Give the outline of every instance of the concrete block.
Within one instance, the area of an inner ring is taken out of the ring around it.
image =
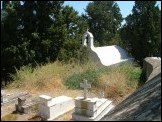
[[[97,104],[96,103],[97,108],[93,111],[88,109],[82,109],[75,107],[75,113],[86,116],[92,116],[90,117],[95,116],[99,113],[101,113],[105,106],[105,105],[108,106],[112,104],[112,101],[111,101],[104,99],[98,99]]]
[[[45,95],[40,95],[39,98],[39,102],[40,100],[42,105],[43,103],[45,106],[49,106],[47,105],[50,104],[52,99],[52,97]]]
[[[72,115],[73,120],[76,121],[98,121],[106,114],[114,107],[112,104],[106,103],[108,104],[106,104],[101,108],[100,109],[100,110],[95,113],[94,116],[87,116],[78,114],[74,112]]]
[[[96,111],[95,110],[97,106],[96,105],[97,98],[88,98],[84,99],[84,97],[79,97],[75,98],[75,107],[82,109],[88,109],[92,111]]]
[[[110,101],[104,98],[98,99],[100,98],[96,98],[94,99],[96,102],[96,107],[95,109],[91,109],[91,107],[89,110],[88,106],[86,109],[80,107],[80,104],[77,103],[77,105],[79,105],[79,107],[77,106],[75,106],[75,111],[72,115],[74,122],[75,120],[78,121],[96,121],[100,119],[114,107],[112,104],[112,101]],[[93,102],[93,98],[88,98],[91,99]],[[78,102],[78,98],[77,101]]]
[[[27,114],[28,113],[33,112],[31,111],[36,111],[36,109],[38,105],[37,103],[30,103],[30,104],[22,106],[22,112]]]
[[[73,109],[75,104],[74,103],[74,99],[70,97],[64,96],[58,96],[60,97],[56,97],[48,100],[51,102],[46,102],[49,104],[43,104],[41,103],[45,101],[40,101],[38,108],[39,108],[39,112],[38,113],[43,119],[48,120],[52,120],[65,113]],[[40,100],[42,100],[41,98]]]

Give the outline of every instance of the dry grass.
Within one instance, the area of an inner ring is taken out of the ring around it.
[[[1,121],[12,121],[17,120],[17,116],[13,114],[9,114],[4,116],[1,118]]]
[[[117,103],[122,100],[127,96],[128,96],[128,94],[132,93],[135,89],[129,86],[128,87],[127,80],[128,80],[125,74],[118,71],[114,71],[109,74],[106,74],[105,76],[105,74],[100,77],[99,84],[99,89],[104,92],[105,97],[108,98],[112,99],[115,103]]]
[[[81,65],[74,63],[65,64],[57,61],[53,63],[48,63],[44,65],[40,66],[35,67],[37,68],[32,69],[31,67],[27,66],[23,67],[19,70],[18,70],[16,75],[12,75],[14,82],[10,85],[9,85],[7,89],[10,93],[18,90],[22,91],[26,91],[34,97],[38,97],[39,95],[44,94],[54,97],[63,95],[75,98],[79,96],[83,96],[83,90],[78,89],[72,90],[74,89],[67,89],[67,88],[64,83],[64,79],[68,78],[76,74],[87,73],[86,71],[90,69],[90,71],[96,71],[97,73],[90,72],[90,76],[88,73],[88,78],[90,79],[94,79],[94,75],[98,74],[97,77],[97,82],[99,82],[98,86],[92,88],[88,93],[88,97],[100,97],[100,92],[104,92],[105,97],[113,101],[113,104],[118,104],[134,91],[135,91],[138,85],[138,79],[140,71],[140,67],[135,67],[131,65],[126,65],[105,69],[104,68],[100,70],[96,65],[90,62],[88,62],[85,64]],[[56,120],[63,121],[70,121],[72,117],[72,111],[71,111],[62,116],[61,116]],[[40,117],[35,116],[35,117],[30,118],[29,120],[34,121],[40,121]],[[11,117],[13,116],[5,117],[9,122],[8,118],[12,118],[12,120],[16,119]],[[78,78],[77,76],[76,81],[78,83],[79,83]]]
[[[23,67],[19,70],[18,70],[16,75],[12,75],[14,81],[9,87],[8,85],[8,89],[20,89],[24,91],[24,90],[32,94],[38,95],[43,94],[51,95],[54,96],[65,95],[73,97],[80,96],[82,95],[82,90],[71,90],[66,88],[63,83],[63,79],[67,78],[75,73],[80,73],[85,71],[89,69],[95,70],[98,67],[96,65],[90,62],[85,63],[87,64],[80,65],[76,63],[72,63],[66,64],[57,61],[53,63],[48,63],[44,65],[40,66],[35,67],[37,68],[32,69],[28,66]],[[105,73],[101,74],[98,81],[99,81],[99,86],[92,90],[91,89],[90,96],[98,96],[101,91],[105,91],[105,97],[115,100],[117,102],[119,101],[129,94],[133,92],[136,88],[137,82],[135,82],[129,81],[126,73],[133,69],[129,67],[124,67],[120,68],[116,67],[115,69],[110,71],[109,73]],[[133,83],[132,87],[128,84],[129,82]]]
[[[14,82],[8,86],[8,89],[18,88],[24,90],[24,89],[33,93],[36,92],[45,91],[49,91],[54,90],[58,92],[63,91],[61,90],[66,90],[65,86],[63,84],[63,79],[75,73],[83,72],[84,71],[90,68],[95,68],[94,64],[92,63],[87,62],[85,65],[81,65],[74,63],[68,64],[64,64],[58,61],[57,61],[53,63],[48,63],[44,65],[40,66],[38,66],[32,70],[32,68],[28,66],[26,66],[22,67],[19,71],[18,69],[16,75],[12,75]]]

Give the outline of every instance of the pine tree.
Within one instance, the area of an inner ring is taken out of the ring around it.
[[[83,33],[85,32],[88,25],[87,24],[83,17],[79,16],[77,11],[75,11],[73,7],[67,6],[65,6],[62,11],[61,16],[62,14],[62,25],[64,25],[63,28],[63,41],[61,49],[58,56],[59,60],[70,61],[68,60],[76,59],[74,60],[78,59],[80,46],[81,46],[80,44],[82,36]]]
[[[61,60],[68,61],[73,58],[74,59],[78,59],[78,55],[80,47],[81,38],[87,27],[87,23],[83,17],[78,15],[78,13],[71,7],[67,6],[63,6],[64,1],[12,1],[8,2],[3,0],[3,6],[1,13],[1,43],[1,68],[3,75],[1,76],[9,78],[9,73],[15,73],[15,68],[19,69],[22,65],[35,65],[35,62],[39,64],[44,63],[48,61],[55,61],[57,58]]]
[[[100,46],[102,45],[106,45],[113,44],[112,39],[116,36],[117,32],[117,30],[120,26],[122,21],[122,16],[120,12],[120,10],[116,2],[112,1],[93,1],[95,2],[90,2],[87,7],[86,10],[87,15],[84,15],[85,19],[86,17],[89,25],[90,31],[91,32],[92,32],[94,36],[94,38]]]
[[[57,1],[46,1],[42,2],[32,1],[23,1],[23,3],[21,6],[20,1],[3,2],[3,3],[2,9],[3,8],[2,12],[3,12],[1,24],[1,35],[2,33],[1,40],[1,44],[2,42],[1,49],[1,62],[2,62],[1,67],[5,76],[9,77],[8,73],[12,73],[15,71],[15,67],[19,69],[21,66],[36,62],[45,62],[48,58],[53,57],[56,59],[58,53],[56,53],[54,49],[58,50],[58,47],[62,46],[58,44],[58,40],[61,35],[58,35],[61,33],[61,29],[60,24],[58,24],[57,20],[59,12],[62,8],[63,2]],[[59,32],[56,32],[52,33],[48,31],[50,27],[51,27],[53,23],[56,25],[55,30],[57,30],[57,27],[60,27]],[[50,15],[54,15],[55,16],[51,19]],[[50,53],[52,52],[53,54]]]
[[[160,29],[161,23],[161,13],[157,5],[156,7],[156,1],[135,1],[135,5],[133,7],[132,12],[133,13],[126,17],[126,23],[123,28],[121,32],[122,37],[126,44],[129,44],[129,48],[131,53],[140,64],[142,66],[143,59],[146,57],[153,56],[161,56],[161,51],[160,53],[161,47],[161,27]]]

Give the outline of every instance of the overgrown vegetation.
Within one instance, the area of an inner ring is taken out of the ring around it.
[[[53,63],[48,63],[43,65],[39,65],[35,68],[32,68],[30,65],[21,67],[20,70],[16,70],[16,73],[14,74],[10,74],[13,80],[13,83],[7,86],[9,87],[18,88],[23,87],[32,86],[39,89],[42,89],[42,84],[45,88],[47,84],[48,85],[53,85],[53,87],[61,86],[63,78],[65,78],[73,74],[74,73],[82,72],[83,71],[93,67],[94,68],[95,68],[95,64],[88,62],[86,64],[80,65],[79,64],[70,62],[71,63],[66,63],[58,61],[57,61]]]
[[[85,79],[92,85],[92,89],[89,90],[92,91],[97,91],[94,93],[98,94],[100,92],[104,92],[106,97],[114,99],[125,96],[137,89],[139,84],[141,85],[144,81],[143,82],[141,77],[142,73],[142,69],[136,64],[132,63],[131,64],[125,63],[108,67],[104,67],[98,66],[89,61],[89,62],[85,63],[81,65],[78,63],[69,63],[69,64],[57,61],[56,62],[43,65],[37,67],[33,69],[29,66],[24,66],[13,75],[12,73],[11,77],[15,80],[12,84],[8,85],[7,88],[12,89],[17,88],[24,89],[31,92],[31,91],[35,92],[50,91],[54,92],[58,90],[59,88],[60,92],[64,90],[67,92],[71,90],[81,90],[80,85],[81,81],[82,83],[84,78]]]
[[[80,73],[75,73],[71,76],[65,79],[64,82],[67,87],[73,89],[79,89],[80,87],[80,83],[83,82],[83,79],[89,80],[87,81],[93,85],[91,86],[98,86],[98,79],[100,75],[99,71],[94,69],[89,69],[85,71]]]
[[[138,87],[138,83],[142,82],[140,78],[142,71],[141,69],[133,64],[131,64],[123,63],[123,64],[115,66],[109,67],[102,67],[94,69],[89,69],[79,73],[75,73],[72,75],[68,77],[64,80],[65,85],[69,88],[74,89],[79,89],[80,87],[80,82],[83,82],[83,79],[87,79],[92,85],[94,87],[99,87],[103,85],[104,84],[100,83],[102,80],[106,80],[102,82],[104,82],[109,85],[109,82],[111,85],[111,83],[114,79],[118,80],[116,81],[115,82],[120,85],[114,86],[117,87],[119,86],[120,91],[124,91],[125,87],[120,84],[124,83],[124,85],[129,87],[133,89],[136,89]],[[115,78],[118,77],[118,74],[120,78]],[[122,77],[124,78],[121,78]],[[105,88],[105,85],[104,86]]]
[[[140,67],[136,67],[135,65],[131,64],[123,64],[118,67],[112,68],[110,72],[105,74],[101,75],[99,82],[99,89],[100,89],[105,93],[105,97],[111,98],[117,100],[123,98],[131,93],[138,88],[138,84],[143,81],[140,80],[141,73],[142,71]]]

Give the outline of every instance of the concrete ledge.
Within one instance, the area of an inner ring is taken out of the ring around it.
[[[146,75],[147,81],[151,79],[156,76],[159,72],[160,71],[161,73],[161,58],[155,57],[148,57],[144,59],[143,64],[143,69],[146,73]]]

